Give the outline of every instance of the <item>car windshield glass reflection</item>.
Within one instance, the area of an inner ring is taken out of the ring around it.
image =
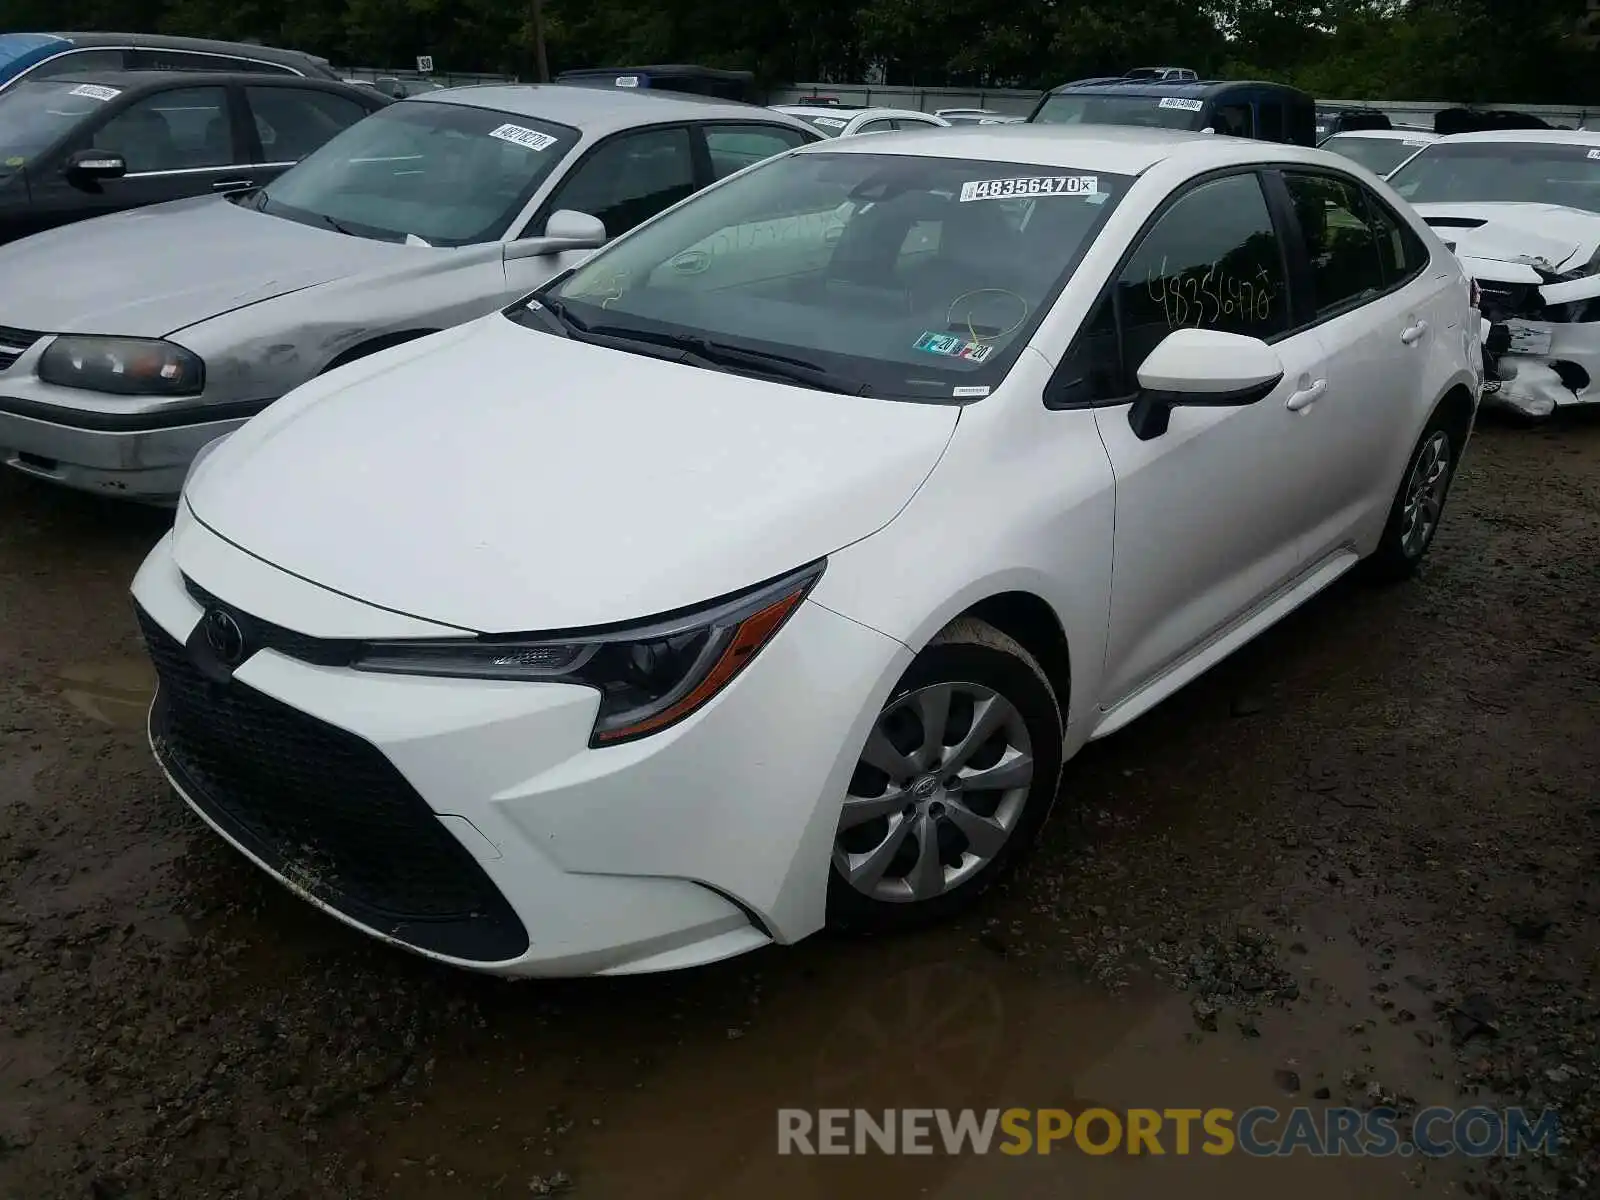
[[[357,236],[396,241],[414,238],[435,246],[459,246],[501,238],[540,184],[577,141],[578,131],[548,122],[461,105],[430,102],[404,102],[368,116],[340,133],[271,185],[255,202],[263,211]]]
[[[1322,148],[1337,153],[1379,175],[1386,175],[1425,144],[1419,138],[1408,141],[1404,139],[1365,137],[1357,135],[1336,135],[1323,143]]]
[[[1194,130],[1202,127],[1202,102],[1196,99],[1158,96],[1055,95],[1048,98],[1032,121],[1041,124],[1110,124]]]
[[[726,365],[729,347],[754,372],[754,354],[817,376],[819,386],[871,395],[943,401],[981,398],[1001,379],[1130,182],[1126,178],[1056,166],[893,155],[813,152],[774,159],[678,208],[603,251],[541,297],[581,335],[591,329],[659,343],[666,338]]]
[[[66,80],[22,80],[0,94],[0,174],[21,168],[98,110],[103,108],[108,96],[115,97],[116,89],[97,88]]]
[[[1394,173],[1389,182],[1410,203],[1491,202],[1551,203],[1600,213],[1600,150],[1588,146],[1548,143],[1470,142],[1451,145],[1435,142]]]

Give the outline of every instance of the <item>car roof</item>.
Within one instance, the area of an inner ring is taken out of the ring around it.
[[[1439,137],[1438,142],[1452,144],[1482,142],[1526,143],[1545,143],[1600,147],[1600,131],[1557,129],[1503,129],[1461,133]]]
[[[254,57],[264,61],[275,61],[297,66],[314,65],[326,68],[329,60],[302,51],[249,43],[159,34],[96,32],[53,32],[48,35],[60,38],[82,47],[128,45],[128,46],[227,54]]]
[[[817,131],[791,117],[762,106],[687,93],[650,89],[600,88],[554,83],[550,84],[487,84],[456,87],[406,98],[400,104],[450,104],[480,108],[541,119],[578,128],[597,136],[644,124],[669,123],[675,120],[761,120],[775,124],[787,124],[813,134]]]
[[[1135,176],[1168,159],[1188,159],[1200,170],[1262,162],[1302,162],[1327,166],[1343,163],[1337,155],[1307,147],[1163,128],[1105,125],[1052,125],[1023,123],[991,126],[955,126],[948,128],[883,133],[865,137],[833,140],[801,148],[797,153],[887,153],[1017,163]]]
[[[1338,138],[1352,139],[1359,138],[1378,140],[1404,140],[1408,141],[1423,140],[1437,140],[1439,135],[1418,129],[1394,128],[1378,128],[1374,129],[1361,129],[1343,130],[1329,136],[1328,141]]]
[[[1082,80],[1061,85],[1051,90],[1049,94],[1097,94],[1162,97],[1168,96],[1206,99],[1230,89],[1239,88],[1265,89],[1311,98],[1309,94],[1285,84],[1253,80],[1185,80],[1165,81],[1149,79],[1128,80],[1119,78]]]

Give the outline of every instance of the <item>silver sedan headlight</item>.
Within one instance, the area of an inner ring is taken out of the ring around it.
[[[110,394],[136,396],[188,396],[200,394],[204,385],[204,364],[199,357],[179,345],[159,339],[64,335],[56,338],[45,350],[38,365],[39,378],[53,385]]]

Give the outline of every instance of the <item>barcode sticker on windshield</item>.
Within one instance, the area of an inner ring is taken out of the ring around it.
[[[1426,139],[1403,139],[1403,146],[1408,147],[1422,147],[1429,144]]]
[[[1600,149],[1592,149],[1588,151],[1587,158],[1600,160]]]
[[[1196,99],[1169,96],[1160,99],[1158,107],[1162,109],[1173,109],[1196,112],[1203,110],[1203,102]]]
[[[1048,177],[1025,177],[963,182],[959,196],[959,202],[1020,197],[1051,196],[1088,196],[1098,193],[1097,176],[1052,176]]]
[[[534,151],[543,151],[556,142],[556,137],[514,124],[503,124],[490,131],[489,136],[515,144]]]
[[[848,122],[842,119],[824,116],[814,118],[813,123],[819,126],[842,129],[846,127]]]
[[[120,94],[120,89],[98,85],[84,84],[72,88],[69,95],[86,97],[103,102],[113,99]]]

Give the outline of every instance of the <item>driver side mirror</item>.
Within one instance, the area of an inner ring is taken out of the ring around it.
[[[604,224],[599,218],[577,210],[563,209],[553,213],[549,219],[543,236],[522,239],[509,243],[506,248],[506,258],[516,259],[598,248],[608,240]]]
[[[1140,391],[1128,414],[1131,428],[1139,440],[1150,440],[1168,432],[1171,409],[1184,406],[1232,407],[1254,404],[1272,392],[1282,380],[1285,371],[1277,353],[1261,339],[1215,330],[1183,327],[1168,334],[1136,370]]]
[[[118,152],[89,149],[81,149],[70,155],[65,165],[65,172],[70,182],[78,185],[98,183],[102,181],[121,178],[128,172],[125,157]]]

